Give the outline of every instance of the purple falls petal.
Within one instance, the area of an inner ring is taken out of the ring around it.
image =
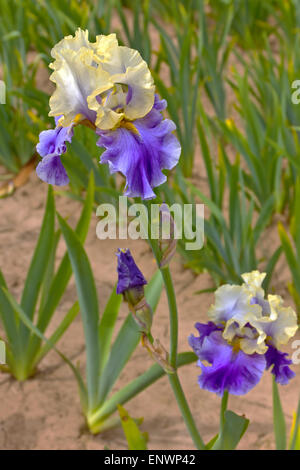
[[[195,326],[198,331],[200,336],[198,337],[193,336],[195,335],[190,335],[188,339],[190,345],[194,351],[196,355],[200,354],[200,353],[202,349],[204,339],[208,336],[214,331],[221,330],[222,328],[217,326],[216,324],[210,321],[207,323],[202,323],[196,322]]]
[[[198,365],[202,368],[202,373],[198,378],[198,382],[201,388],[208,390],[222,396],[225,390],[234,395],[243,395],[247,393],[258,384],[262,376],[266,366],[266,361],[264,355],[254,354],[249,356],[240,350],[236,352],[222,337],[222,332],[214,330],[209,334],[204,333],[204,329],[202,329],[202,346],[199,340],[196,344],[196,339],[191,335],[189,339],[190,344],[199,358]],[[206,361],[212,365],[206,366],[201,361]],[[201,331],[199,339],[201,339]]]
[[[285,358],[289,355],[286,353],[284,353],[278,350],[274,347],[270,345],[265,355],[266,359],[266,368],[268,369],[272,366],[271,372],[275,377],[276,382],[282,385],[288,384],[290,380],[295,376],[295,373],[290,369],[289,365],[292,364],[292,360]]]
[[[69,180],[66,171],[61,162],[60,155],[66,152],[66,141],[71,142],[73,135],[73,125],[66,127],[62,127],[57,124],[60,117],[55,117],[56,129],[47,130],[40,133],[39,142],[36,147],[37,151],[43,158],[36,168],[37,175],[44,181],[50,184],[62,186],[68,184]]]
[[[60,156],[56,155],[48,155],[43,158],[39,163],[36,168],[36,172],[40,179],[49,184],[60,186],[66,185],[69,183],[69,179],[65,169],[61,162]]]
[[[165,107],[165,101],[160,101],[156,98],[153,108],[144,118],[133,121],[132,124],[138,132],[136,132],[128,127],[120,127],[114,130],[106,131],[97,130],[97,134],[100,136],[97,145],[106,149],[101,158],[101,163],[108,163],[111,173],[120,172],[126,177],[126,190],[125,195],[132,197],[140,197],[143,199],[150,199],[156,197],[152,189],[165,182],[167,178],[162,172],[163,169],[172,169],[178,162],[181,150],[180,145],[175,135],[172,133],[176,127],[172,121],[167,119],[163,119],[160,111]]]
[[[39,142],[36,147],[38,153],[43,157],[50,155],[60,155],[66,152],[66,141],[71,142],[73,135],[73,130],[71,126],[65,127],[58,126],[56,129],[52,129],[41,132],[39,136]]]
[[[133,289],[147,284],[147,282],[143,275],[137,266],[131,254],[129,249],[124,251],[119,249],[117,253],[118,261],[117,269],[118,273],[117,294],[120,294],[124,292],[129,289]]]

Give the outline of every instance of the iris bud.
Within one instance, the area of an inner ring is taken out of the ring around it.
[[[147,304],[144,293],[144,285],[148,283],[134,261],[129,249],[123,250],[119,249],[117,254],[118,258],[118,264],[117,268],[118,272],[117,294],[123,294],[124,299],[128,304],[134,319],[142,332],[143,332],[149,335],[152,323],[152,308]]]

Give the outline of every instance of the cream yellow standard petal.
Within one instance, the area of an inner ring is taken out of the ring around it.
[[[93,122],[97,115],[88,107],[87,98],[96,88],[102,92],[112,87],[108,73],[104,72],[100,67],[93,66],[94,54],[92,49],[81,47],[78,52],[70,48],[60,49],[60,57],[51,65],[54,70],[50,78],[56,85],[56,89],[49,101],[51,110],[49,116],[56,116],[63,115],[63,119],[59,122],[62,126],[69,126],[73,120],[87,119]]]

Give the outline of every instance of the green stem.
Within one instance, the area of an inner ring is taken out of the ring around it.
[[[185,396],[178,376],[177,372],[174,374],[168,374],[169,381],[172,387],[173,392],[180,410],[186,426],[193,441],[197,449],[201,450],[205,450],[205,445],[201,437],[197,428],[192,414]]]
[[[177,356],[178,334],[178,316],[175,293],[169,267],[165,266],[161,271],[163,279],[167,294],[170,316],[170,350],[169,361],[172,367],[176,368]]]
[[[169,361],[172,367],[176,370],[177,362],[178,327],[178,316],[175,292],[174,289],[169,267],[165,267],[161,270],[168,299],[170,318],[170,352]],[[183,418],[192,439],[197,449],[205,450],[205,445],[199,433],[185,396],[176,371],[176,374],[167,374]]]
[[[228,392],[229,391],[225,390],[222,397],[220,413],[220,428],[219,435],[220,433],[220,436],[223,431],[224,426],[225,422],[225,412],[227,408],[228,400]]]
[[[169,358],[170,364],[176,371],[177,361],[178,329],[178,316],[176,298],[171,275],[168,265],[162,268],[160,266],[160,261],[161,255],[157,244],[148,235],[148,240],[156,260],[158,266],[162,274],[168,300],[170,325],[170,354]],[[178,377],[177,372],[167,375],[183,418],[190,435],[197,449],[205,450],[205,445],[200,435],[191,412]],[[147,203],[145,204],[149,212],[151,210],[151,204]],[[150,235],[150,229],[147,234]]]

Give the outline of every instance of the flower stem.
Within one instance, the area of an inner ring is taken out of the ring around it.
[[[220,429],[219,433],[220,435],[223,431],[224,426],[225,422],[225,412],[227,408],[228,400],[228,392],[226,389],[223,394],[221,402],[220,417]]]
[[[169,381],[171,385],[178,405],[187,428],[196,448],[200,450],[205,450],[205,445],[200,435],[191,412],[182,388],[177,372],[174,374],[168,374]]]
[[[167,295],[169,308],[170,330],[170,350],[169,361],[171,366],[176,370],[177,360],[178,330],[178,316],[176,298],[170,271],[168,266],[160,267],[160,252],[157,244],[149,235],[148,240],[156,260],[157,264],[161,271]],[[199,433],[182,388],[177,372],[168,375],[169,380],[178,405],[187,428],[192,439],[197,449],[205,450],[205,445]],[[150,209],[150,204],[146,203],[147,208]]]
[[[177,356],[178,334],[178,316],[175,293],[169,267],[165,266],[161,271],[163,279],[167,294],[170,316],[170,351],[169,360],[172,367],[176,368]]]
[[[169,307],[170,319],[170,354],[169,358],[170,364],[176,370],[177,360],[178,329],[178,317],[176,299],[172,279],[168,265],[161,270],[167,294]],[[192,439],[196,447],[203,450],[205,449],[205,445],[199,433],[185,396],[176,371],[176,373],[174,374],[167,374],[183,418]]]

